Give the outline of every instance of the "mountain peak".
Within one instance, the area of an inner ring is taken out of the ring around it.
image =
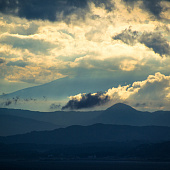
[[[108,111],[127,111],[130,110],[128,111],[136,110],[130,106],[123,103],[118,103],[112,106],[105,110]]]

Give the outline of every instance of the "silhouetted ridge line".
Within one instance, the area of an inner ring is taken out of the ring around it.
[[[70,126],[66,128],[61,128],[50,131],[44,131],[36,132],[36,131],[29,133],[21,135],[17,135],[5,137],[0,137],[0,142],[7,143],[25,143],[46,144],[68,144],[66,145],[75,144],[91,143],[100,142],[104,142],[113,141],[117,142],[134,141],[142,141],[155,142],[170,141],[170,127],[152,126],[145,126],[141,127],[137,126],[119,125],[95,124],[94,125],[86,126],[82,126],[78,125]]]

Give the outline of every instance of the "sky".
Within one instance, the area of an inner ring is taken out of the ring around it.
[[[144,108],[147,110],[170,110],[170,0],[67,0],[0,0],[0,94],[6,94],[29,87],[41,85],[59,79],[66,77],[74,79],[84,79],[88,81],[98,80],[106,82],[103,86],[107,87],[107,82],[113,81],[113,85],[101,92],[95,91],[90,93],[84,92],[71,96],[67,96],[67,102],[60,108],[64,110],[67,109],[75,110],[79,109],[99,107],[113,104],[117,102],[123,102],[138,108]],[[50,108],[58,109],[58,104],[53,103]]]

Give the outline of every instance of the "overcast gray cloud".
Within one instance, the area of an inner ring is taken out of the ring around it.
[[[156,53],[160,54],[161,56],[164,55],[170,55],[170,46],[167,39],[165,39],[161,33],[154,32],[152,33],[145,32],[140,36],[139,41],[139,42],[144,44],[148,47],[153,49],[155,52]]]
[[[120,40],[125,43],[129,45],[134,45],[138,42],[142,43],[143,44],[149,48],[153,49],[154,52],[160,54],[161,56],[164,55],[170,55],[170,46],[167,39],[160,33],[162,32],[156,32],[158,31],[152,32],[145,32],[141,33],[137,31],[132,31],[131,28],[129,28],[122,31],[122,32],[114,36],[113,37],[114,40]]]
[[[137,31],[132,31],[131,28],[129,28],[122,31],[122,32],[118,34],[113,37],[114,40],[120,40],[125,43],[130,45],[134,45],[136,43],[139,36]]]
[[[4,63],[5,61],[5,60],[0,58],[0,64]]]
[[[39,39],[35,39],[32,37],[26,37],[18,35],[5,34],[1,36],[0,41],[1,44],[7,44],[12,45],[13,48],[27,49],[31,52],[37,54],[41,53],[46,54],[50,48],[53,48],[57,46],[58,45],[55,45],[49,42],[47,42],[43,40]]]
[[[147,11],[148,11],[158,19],[161,19],[161,14],[160,16],[161,12],[162,12],[166,10],[168,10],[168,8],[163,8],[160,3],[161,2],[163,1],[161,0],[142,0],[143,4],[143,6],[141,6],[141,8]],[[128,4],[126,5],[131,5],[133,8],[134,4],[134,3],[139,2],[139,0],[122,0],[124,1]],[[164,1],[169,2],[169,0],[166,0]]]
[[[58,110],[62,107],[61,106],[60,104],[52,103],[50,106],[50,110],[54,110],[52,111]]]
[[[0,0],[0,10],[2,13],[14,15],[21,17],[24,17],[28,19],[38,19],[54,21],[59,20],[61,16],[61,12],[64,17],[65,17],[77,12],[77,9],[85,9],[86,13],[89,9],[89,3],[91,2],[95,3],[96,6],[105,6],[105,9],[109,11],[113,10],[114,6],[114,5],[111,0],[59,0],[51,0],[47,2],[46,0],[7,0],[9,1],[4,0]],[[160,15],[162,11],[169,10],[163,8],[160,3],[163,0],[142,0],[143,4],[142,8],[148,11],[156,17],[156,18],[160,19],[161,17]],[[122,0],[133,7],[134,3],[138,2],[140,0]]]
[[[51,0],[47,2],[46,0],[7,0],[9,1],[4,0],[0,0],[0,12],[26,18],[27,19],[37,19],[54,21],[65,20],[70,15],[74,13],[74,14],[78,14],[77,18],[84,18],[85,13],[89,11],[89,3],[92,2],[97,6],[105,6],[105,10],[111,11],[113,7],[113,5],[110,0],[92,0],[94,1],[88,0]]]
[[[11,61],[6,64],[8,66],[13,66],[24,67],[28,65],[30,63],[25,62],[21,60],[16,60],[18,61]]]

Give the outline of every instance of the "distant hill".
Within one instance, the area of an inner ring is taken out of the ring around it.
[[[48,130],[55,125],[58,127],[67,127],[73,125],[90,125],[98,123],[109,124],[123,125],[142,126],[148,126],[152,125],[159,126],[169,126],[170,128],[170,111],[158,111],[150,113],[151,112],[145,112],[139,111],[125,104],[119,103],[118,103],[103,111],[91,111],[87,112],[73,111],[67,111],[45,112],[31,111],[25,110],[0,108],[0,122],[2,122],[3,126],[1,124],[0,135],[8,135],[17,134],[21,133],[30,132],[33,130]],[[34,126],[31,126],[27,123],[23,123],[23,118],[30,119],[34,120],[39,122],[36,128],[31,128]],[[14,119],[10,118],[4,120],[4,115],[15,116],[19,117]],[[22,127],[24,127],[28,124],[29,126],[27,126],[27,131],[23,131],[21,124],[22,125],[26,125]],[[40,122],[46,122],[46,125],[41,125]],[[9,134],[6,128],[11,129]],[[15,128],[11,128],[13,124],[15,124]],[[47,123],[51,125],[47,127]],[[13,120],[13,123],[10,122]],[[20,116],[21,119],[19,119]],[[38,127],[39,124],[39,129]],[[30,126],[30,130],[29,129]]]
[[[136,126],[118,125],[117,125],[116,125],[94,124],[96,125],[86,126],[82,126],[76,125],[65,128],[60,128],[55,130],[49,131],[32,132],[30,133],[5,137],[0,137],[0,142],[7,143],[25,143],[46,144],[74,144],[93,143],[97,142],[114,141],[118,142],[131,141],[145,141],[149,142],[170,141],[170,127],[152,126],[148,126],[140,127]]]
[[[170,126],[170,111],[165,111],[149,112],[145,112],[139,111],[135,109],[128,105],[122,103],[118,103],[103,111],[103,113],[102,114],[95,118],[92,122],[108,124],[126,125],[143,126],[151,125],[162,126]]]
[[[170,111],[165,111],[147,112],[139,111],[135,109],[128,105],[122,103],[118,103],[103,111],[85,111],[87,112],[81,111],[67,111],[45,112],[31,111],[27,110],[13,109],[0,108],[0,114],[11,115],[28,118],[33,119],[40,121],[48,122],[54,124],[60,125],[60,126],[64,127],[72,125],[89,125],[97,123],[111,124],[124,125],[145,126],[151,125],[160,126],[170,126]]]
[[[26,118],[10,115],[0,114],[0,136],[3,136],[12,135],[26,133],[31,131],[50,130],[58,128],[58,126],[54,124],[46,122],[34,120],[35,119]]]
[[[90,121],[99,116],[102,112],[103,111],[95,111],[83,112],[69,111],[65,111],[47,112],[43,112],[24,110],[16,109],[12,109],[0,108],[0,117],[1,115],[1,114],[10,115],[21,117],[28,118],[40,121],[48,122],[54,124],[60,125],[60,126],[64,127],[72,125],[88,125]]]
[[[87,93],[92,93],[98,91],[105,91],[110,88],[113,87],[113,80],[109,79],[111,78],[105,80],[104,82],[103,79],[92,79],[89,81],[87,81],[85,77],[81,78],[74,78],[64,77],[66,78],[61,78],[45,84],[27,88],[8,94],[4,95],[5,96],[0,96],[0,98],[12,98],[19,97],[25,99],[33,98],[34,99],[46,97],[49,99],[67,99],[68,96],[71,96],[86,92]]]

